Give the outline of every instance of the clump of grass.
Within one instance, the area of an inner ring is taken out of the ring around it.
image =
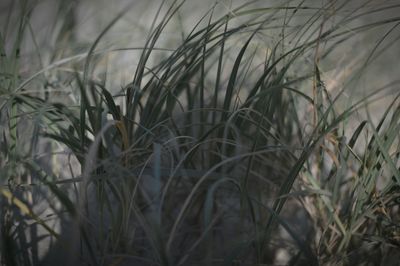
[[[368,263],[373,257],[376,264],[388,264],[397,262],[399,241],[398,199],[399,195],[399,103],[397,95],[385,109],[377,125],[368,107],[399,85],[395,79],[358,99],[346,99],[350,90],[357,88],[368,69],[388,46],[398,41],[387,41],[396,31],[400,19],[395,16],[359,24],[362,18],[399,7],[385,3],[374,5],[366,1],[358,5],[335,1],[317,5],[309,1],[273,4],[245,3],[221,16],[217,14],[218,3],[212,7],[174,49],[160,49],[158,44],[164,32],[178,15],[184,2],[161,3],[140,53],[132,80],[120,90],[108,88],[106,80],[96,77],[96,68],[107,54],[128,49],[98,49],[102,40],[128,9],[117,15],[88,47],[85,55],[73,54],[40,69],[30,77],[21,78],[18,52],[29,27],[29,16],[32,9],[28,1],[15,9],[21,13],[15,41],[3,31],[1,39],[2,66],[1,93],[1,190],[1,235],[2,263],[8,265],[53,264],[60,261],[66,264],[213,265],[257,265],[277,263],[323,265]],[[335,90],[325,83],[328,74],[326,63],[345,43],[353,43],[353,37],[373,29],[386,29],[385,33],[375,38],[374,45],[343,86]],[[71,88],[69,104],[56,98],[56,93],[42,84],[49,84],[48,72],[56,75],[65,90]],[[74,24],[67,21],[63,29],[69,33]],[[74,71],[59,73],[61,64]],[[157,52],[163,52],[161,57],[152,56]],[[44,149],[46,161],[40,160]]]

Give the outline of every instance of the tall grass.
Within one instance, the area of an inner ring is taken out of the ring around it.
[[[188,33],[182,30],[182,41],[172,48],[161,47],[165,32],[177,28],[171,25],[180,20],[186,3],[182,1],[162,1],[141,47],[131,48],[122,47],[100,48],[101,43],[113,29],[130,11],[129,7],[114,17],[84,50],[78,47],[72,33],[78,25],[71,18],[73,7],[60,1],[53,45],[66,48],[50,52],[39,46],[29,19],[36,5],[28,0],[10,4],[0,38],[1,66],[0,126],[1,202],[1,262],[5,265],[178,265],[262,265],[277,264],[300,265],[395,265],[400,257],[399,190],[399,135],[400,119],[398,79],[387,80],[357,95],[384,52],[398,43],[400,17],[389,13],[400,8],[397,3],[388,1],[323,1],[249,2],[232,7],[217,1]],[[124,53],[131,50],[141,52],[135,62],[131,81],[117,89],[109,85],[110,73],[103,65],[111,53]],[[349,54],[346,63],[357,60],[349,74],[335,68],[337,58],[347,45],[354,45],[366,34],[370,43]],[[375,106],[385,95],[392,99],[377,111]],[[30,39],[30,53],[23,50],[25,39]],[[221,15],[221,6],[230,10]]]

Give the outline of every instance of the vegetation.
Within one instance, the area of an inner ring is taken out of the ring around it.
[[[399,219],[400,179],[400,119],[399,80],[381,78],[377,62],[398,45],[400,17],[394,15],[400,8],[396,1],[258,1],[230,6],[229,11],[220,16],[220,7],[228,8],[226,2],[216,2],[187,34],[182,26],[182,41],[174,47],[163,46],[164,32],[172,27],[176,32],[185,3],[180,1],[162,1],[140,49],[114,45],[100,49],[103,40],[131,9],[125,8],[88,44],[77,43],[72,33],[79,28],[71,15],[74,10],[73,2],[60,0],[53,35],[54,49],[50,51],[39,45],[30,21],[32,13],[41,6],[34,2],[21,0],[9,5],[5,13],[0,39],[0,145],[1,263],[5,265],[158,265],[267,265],[275,264],[304,265],[395,265],[400,257],[400,223]],[[107,61],[112,53],[126,53],[132,50],[138,52],[131,80],[117,88],[110,80]],[[367,81],[375,87],[371,90],[363,89]],[[342,59],[345,47],[352,48]],[[339,65],[339,59],[352,68]]]

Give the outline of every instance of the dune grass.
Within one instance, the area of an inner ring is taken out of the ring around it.
[[[179,21],[185,1],[162,2],[142,46],[100,48],[101,43],[130,9],[125,7],[83,51],[77,48],[71,33],[77,25],[71,21],[71,7],[60,4],[55,44],[71,49],[53,51],[48,62],[44,62],[42,48],[38,46],[29,19],[35,7],[32,1],[20,1],[10,6],[0,39],[1,65],[0,97],[1,263],[5,265],[163,265],[376,265],[395,265],[400,257],[399,198],[400,194],[399,147],[400,118],[398,80],[388,80],[369,91],[362,91],[363,80],[386,50],[398,43],[400,17],[385,14],[400,7],[396,2],[350,1],[291,1],[273,3],[251,2],[235,6],[223,15],[216,11],[223,3],[216,2],[188,33],[182,32],[182,41],[172,48],[163,47],[161,40],[172,22]],[[107,86],[109,77],[101,61],[112,53],[123,53],[130,50],[139,51],[131,81],[117,89]],[[371,31],[370,46],[358,47],[353,56],[357,63],[344,80],[338,76],[329,77],[336,66],[334,59],[346,45],[355,45],[356,39]],[[28,54],[23,51],[24,38],[29,38],[34,49]],[[376,102],[382,104],[379,113],[370,110]],[[341,83],[338,87],[328,84],[328,77]],[[381,98],[389,95],[391,99],[383,104]]]

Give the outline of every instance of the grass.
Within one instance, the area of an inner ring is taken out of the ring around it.
[[[32,1],[16,1],[6,10],[0,40],[1,64],[0,97],[1,263],[5,265],[51,265],[57,263],[68,265],[211,265],[395,265],[400,257],[399,190],[400,181],[399,158],[399,108],[398,79],[376,79],[379,62],[398,42],[400,17],[389,14],[400,6],[392,1],[329,1],[289,1],[276,3],[252,2],[229,6],[223,1],[214,3],[187,33],[182,19],[187,3],[179,1],[161,2],[140,47],[124,47],[106,44],[107,37],[131,10],[129,6],[111,20],[90,43],[78,44],[72,32],[80,28],[72,16],[74,7],[60,0],[57,11],[57,26],[53,31],[53,51],[42,47],[30,19],[38,7]],[[133,63],[133,78],[116,89],[111,68],[124,72],[109,61],[112,54],[132,52],[139,54]],[[355,46],[363,36],[369,36],[368,43],[348,53],[344,62],[354,67],[341,70],[337,58],[349,46]],[[182,39],[171,47],[163,46],[166,33],[177,28],[180,22]],[[374,87],[362,91],[366,81]]]

